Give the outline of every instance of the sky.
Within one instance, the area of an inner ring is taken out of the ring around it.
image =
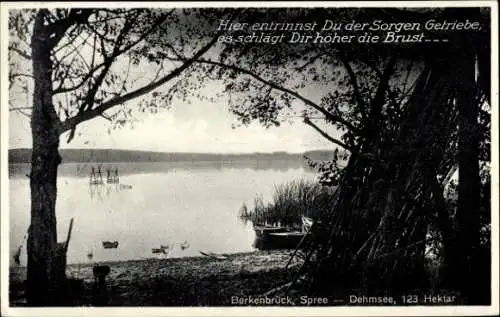
[[[103,148],[169,152],[237,153],[268,152],[283,151],[295,153],[318,149],[332,149],[332,144],[311,128],[303,123],[300,118],[289,118],[278,127],[265,128],[257,122],[233,129],[232,126],[238,123],[236,116],[229,111],[227,96],[223,96],[211,101],[202,101],[192,97],[185,101],[175,100],[169,109],[161,109],[157,114],[138,113],[134,112],[137,121],[118,129],[110,129],[111,125],[106,119],[98,117],[78,125],[74,139],[67,144],[68,132],[60,137],[60,148]],[[29,118],[15,111],[9,111],[9,148],[31,148],[31,135]],[[214,96],[223,89],[223,83],[209,82],[202,90],[204,96]],[[20,105],[30,105],[32,97],[30,93],[11,92],[11,97],[18,101]],[[319,99],[323,91],[310,87],[303,93],[312,100]],[[140,101],[149,98],[145,96],[129,101],[126,106],[136,109]],[[320,121],[315,123],[334,136],[339,136],[330,126],[326,126]],[[294,101],[294,108],[300,110],[304,107],[299,101]]]
[[[130,124],[122,128],[109,130],[111,124],[106,120],[99,117],[78,125],[74,139],[67,144],[67,134],[61,137],[60,148],[104,148],[142,150],[166,152],[199,152],[232,153],[265,152],[283,151],[296,153],[317,149],[332,149],[332,145],[310,127],[301,122],[300,118],[291,119],[293,124],[283,123],[281,126],[267,129],[257,123],[253,123],[249,126],[233,129],[232,125],[237,123],[236,117],[228,111],[228,100],[222,97],[213,102],[196,100],[188,102],[175,101],[170,109],[165,109],[155,114],[141,115],[131,128]],[[32,140],[29,122],[29,118],[17,112],[9,111],[9,148],[30,148]],[[153,64],[141,64],[131,70],[132,86],[139,87],[142,81],[147,82],[155,76],[157,70]],[[19,90],[10,90],[10,98],[21,106],[29,106],[32,102],[30,93]],[[92,56],[93,49],[88,45],[82,45],[77,54],[82,58],[89,60]],[[222,91],[223,86],[219,83],[212,83],[204,87],[204,95],[208,95],[216,91]],[[21,72],[30,73],[32,65],[21,59],[15,61]],[[118,60],[113,64],[117,73],[122,73],[127,64],[124,60]],[[321,92],[311,90],[308,98],[317,100]],[[137,108],[138,100],[127,102],[127,107]],[[28,83],[28,91],[32,91],[32,83]],[[59,54],[64,55],[66,51],[62,50]],[[13,60],[20,57],[14,55]],[[332,136],[337,136],[334,130]],[[29,45],[24,48],[29,50]],[[321,126],[321,122],[316,123]]]
[[[68,144],[66,134],[61,137],[60,148],[105,148],[141,150],[167,152],[196,152],[239,153],[285,151],[294,153],[317,149],[331,149],[332,145],[315,131],[298,120],[292,124],[286,123],[276,128],[265,128],[256,123],[249,126],[232,129],[232,124],[237,123],[236,117],[227,110],[228,106],[222,100],[215,103],[207,102],[197,102],[190,104],[177,104],[170,109],[161,110],[158,114],[148,114],[140,117],[134,125],[112,130],[108,133],[110,126],[109,122],[102,118],[97,118],[79,125],[74,139]],[[31,132],[28,118],[16,112],[9,112],[9,148],[31,148]]]

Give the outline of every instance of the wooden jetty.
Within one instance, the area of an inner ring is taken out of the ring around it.
[[[118,168],[113,169],[115,170],[111,169],[107,169],[107,182],[108,184],[115,183],[119,183],[119,181]]]
[[[102,164],[97,166],[97,169],[93,166],[91,166],[90,178],[89,183],[92,185],[97,185],[104,184],[104,182],[102,172]],[[107,168],[106,171],[106,183],[111,184],[118,184],[119,182],[119,177],[118,168],[110,169],[112,168]]]
[[[101,165],[99,165],[97,169],[97,172],[94,166],[91,166],[91,170],[89,183],[92,185],[97,185],[104,184],[102,176],[101,167]]]

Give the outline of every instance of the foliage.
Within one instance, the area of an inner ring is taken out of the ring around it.
[[[471,165],[478,158],[488,160],[489,147],[488,54],[481,54],[488,48],[489,30],[485,27],[473,36],[455,33],[450,39],[451,44],[430,47],[423,45],[394,45],[389,48],[374,45],[375,49],[353,45],[349,47],[306,44],[290,46],[278,45],[269,50],[262,46],[238,44],[228,45],[218,60],[199,59],[199,63],[213,66],[214,76],[226,82],[225,94],[230,96],[231,111],[238,116],[244,126],[255,120],[267,127],[275,125],[297,116],[337,147],[345,148],[351,154],[346,168],[339,169],[335,161],[317,166],[323,175],[322,183],[338,185],[330,211],[322,221],[325,226],[309,247],[311,266],[308,275],[310,290],[330,292],[332,286],[403,289],[424,286],[425,246],[440,240],[445,250],[446,264],[451,273],[454,259],[463,259],[454,243],[461,241],[476,230],[473,223],[476,217],[463,203],[467,191],[463,189],[456,217],[444,196],[444,189],[455,172],[460,159],[468,155]],[[488,26],[487,12],[479,10],[451,9],[428,12],[417,10],[412,12],[411,18],[422,21],[427,18],[473,18]],[[336,11],[338,20],[377,15],[382,17],[391,13],[401,18],[399,10],[357,10]],[[475,62],[468,57],[472,48],[477,55],[478,85],[471,86],[471,77],[455,67],[462,64],[466,70]],[[471,108],[480,107],[478,127],[463,126],[464,109]],[[298,10],[286,16],[290,21],[299,16],[301,21],[307,21],[308,13],[320,20],[325,16],[317,11]],[[472,146],[477,139],[480,151],[476,158],[472,148],[464,148],[459,145]],[[475,188],[474,174],[460,184]],[[478,261],[477,257],[470,256],[467,261]],[[460,282],[454,285],[462,288],[464,283]],[[464,265],[457,270],[467,270]],[[325,123],[321,128],[319,119]],[[455,219],[460,225],[454,227]]]

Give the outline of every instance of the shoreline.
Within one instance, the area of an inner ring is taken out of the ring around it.
[[[297,256],[286,270],[285,266],[294,250],[274,250],[272,251],[258,251],[227,254],[225,259],[217,259],[204,256],[159,259],[155,258],[148,259],[77,264],[69,264],[66,271],[68,278],[83,280],[83,290],[74,306],[94,306],[94,278],[92,269],[95,264],[110,266],[110,273],[106,278],[107,292],[107,306],[219,306],[231,304],[231,297],[242,296],[261,295],[272,289],[289,282],[298,270],[302,262]],[[26,274],[26,267],[9,267],[9,299],[12,306],[25,306],[24,281]]]

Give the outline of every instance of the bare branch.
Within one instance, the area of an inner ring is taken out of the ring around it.
[[[120,92],[119,92],[120,94],[126,91],[126,84],[129,76],[131,64],[132,64],[130,57],[129,59],[126,74],[124,79],[122,85]],[[156,80],[159,73],[158,71],[157,75],[153,81],[155,81]],[[163,67],[163,62],[162,65]]]
[[[61,79],[60,77],[59,79],[60,83],[59,86],[53,91],[59,91],[64,84],[64,82],[69,78],[70,70],[69,72],[69,67],[68,65],[67,69],[63,69],[64,74]],[[75,57],[73,57],[70,63],[70,64],[74,62],[75,61]],[[59,60],[58,62],[60,62]],[[54,96],[54,93],[53,94]]]
[[[161,72],[164,68],[164,64],[163,66],[164,61],[162,59],[162,61],[158,69],[158,70],[155,75],[154,80],[153,78],[152,82],[156,81],[159,77]],[[128,76],[128,72],[129,70],[128,68],[127,73],[127,78]],[[129,67],[130,69],[130,64],[129,62]],[[125,85],[125,82],[124,83]]]
[[[30,55],[26,52],[14,46],[11,45],[7,48],[11,51],[13,51],[15,52],[22,57],[26,59],[30,60],[32,59],[31,55]]]
[[[354,91],[354,95],[355,99],[359,106],[360,107],[363,118],[366,118],[367,114],[366,113],[366,104],[361,94],[361,93],[357,80],[357,78],[349,62],[346,57],[341,54],[340,59],[346,70],[349,77],[349,79]]]
[[[396,55],[392,55],[384,70],[379,82],[375,95],[371,101],[371,114],[378,116],[383,103],[384,95],[389,87],[389,80],[393,72],[394,67],[396,62]]]
[[[33,108],[31,107],[9,107],[9,111],[17,112],[29,118],[31,117],[31,115],[28,111],[27,113],[26,110],[30,110]]]
[[[384,80],[389,80],[390,78],[391,73],[390,73],[388,78],[386,79],[384,77],[384,72],[383,72],[377,67],[376,63],[366,58],[360,58],[361,61],[372,69],[377,75],[381,81]],[[396,108],[400,106],[400,103],[397,102],[395,93],[392,90],[388,84],[387,85],[385,89],[386,89],[388,93],[388,95],[391,101]],[[405,81],[405,86],[406,84],[406,80],[408,79],[409,73],[407,73],[407,77]],[[412,63],[413,65],[413,60]]]
[[[72,129],[80,123],[96,117],[100,115],[112,107],[126,102],[150,92],[167,82],[178,76],[211,48],[217,41],[219,34],[216,34],[214,38],[194,55],[180,66],[168,74],[157,81],[144,86],[122,96],[114,98],[106,102],[95,108],[87,110],[77,114],[77,115],[64,121],[59,128],[59,133],[61,134],[68,130]]]
[[[78,47],[72,44],[71,45],[73,48],[74,46],[74,51],[76,51],[76,54],[80,57],[82,61],[90,72],[91,68],[92,69],[88,64],[85,59],[82,55],[79,49],[81,47],[86,44],[89,38],[90,38],[90,34]]]
[[[119,54],[119,49],[128,33],[131,29],[133,25],[134,21],[130,20],[132,19],[127,19],[125,22],[123,27],[114,42],[114,44],[112,56],[118,56]]]
[[[310,106],[324,115],[331,121],[341,123],[355,133],[359,133],[359,130],[349,122],[340,117],[329,112],[314,102],[298,93],[289,89],[267,80],[249,70],[240,67],[235,65],[223,64],[225,63],[210,60],[200,59],[196,61],[198,63],[215,65],[221,67],[233,70],[243,74],[246,74],[276,90],[284,92],[300,100],[306,104],[306,105]]]
[[[312,58],[302,65],[296,68],[296,70],[300,71],[304,70],[307,66],[313,64],[317,59],[321,58],[324,54],[324,52],[321,52],[312,57]]]
[[[170,49],[172,51],[175,56],[175,58],[182,59],[182,55],[176,51],[177,50],[173,47],[174,46],[168,43],[164,43],[163,45],[164,45]]]
[[[97,35],[94,34],[94,39],[92,55],[91,62],[91,69],[93,69],[95,64],[95,55],[97,48],[96,42],[97,40]]]
[[[74,138],[76,130],[76,126],[72,128],[69,135],[67,139],[67,143],[70,143],[73,138]]]
[[[345,149],[351,152],[352,152],[352,149],[347,145],[339,140],[336,139],[327,134],[326,132],[321,129],[315,124],[306,116],[303,121],[306,124],[310,126],[319,133],[325,138],[329,141],[340,146]]]
[[[117,56],[122,54],[128,51],[134,47],[141,42],[163,23],[167,18],[169,16],[162,16],[162,17],[155,21],[151,27],[145,32],[135,41],[124,47],[120,50],[117,50]]]
[[[69,39],[68,42],[59,47],[55,50],[54,49],[53,54],[55,54],[59,52],[65,48],[73,43],[80,35],[81,34],[78,34],[72,38]]]
[[[113,51],[109,57],[105,52],[103,39],[101,36],[101,48],[105,61],[101,64],[104,68],[96,79],[94,84],[88,91],[85,102],[81,106],[81,112],[86,110],[92,108],[96,95],[110,69],[114,60],[119,56],[128,51],[141,42],[159,26],[166,20],[167,16],[163,16],[156,20],[154,24],[135,41],[120,49],[121,44],[132,27],[134,22],[132,19],[127,19],[117,38],[114,42]],[[97,68],[91,72],[76,87],[71,87],[67,89],[58,89],[57,93],[71,91],[80,87],[90,78]],[[99,37],[101,35],[96,32]]]
[[[60,58],[59,63],[54,65],[54,67],[58,67],[62,62],[63,60],[72,54],[76,51],[80,56],[81,58],[81,55],[79,51],[79,48],[86,44],[89,38],[90,38],[90,34],[87,38],[86,37],[80,45],[76,46],[74,45],[74,41],[78,38],[82,36],[79,34],[70,41],[64,45],[65,47],[70,46],[72,46],[73,49],[72,49],[67,53]],[[54,56],[56,55],[54,54],[53,54]],[[83,57],[82,58],[84,61]]]
[[[10,106],[9,111],[26,110],[30,110],[33,108],[31,107],[11,107]]]
[[[56,89],[54,91],[53,95],[64,93],[76,90],[83,86],[94,74],[98,70],[106,64],[102,63],[100,65],[88,72],[86,76],[77,84],[73,86],[69,87],[62,87],[62,85]]]
[[[81,106],[80,107],[80,112],[82,112],[86,110],[87,109],[91,109],[95,100],[95,97],[104,80],[110,69],[113,62],[114,58],[109,57],[104,63],[104,67],[103,69],[97,77],[94,84],[89,90],[87,93],[85,100]]]
[[[91,21],[87,21],[88,26],[89,25],[102,23],[114,20],[121,19],[124,17],[122,16],[111,16],[113,17],[104,18],[99,20]],[[100,11],[105,11],[107,10],[100,9]]]
[[[111,118],[107,116],[103,113],[101,113],[100,116],[107,120],[111,122],[113,120]]]
[[[50,24],[47,26],[47,30],[53,34],[50,38],[50,46],[55,47],[63,37],[68,29],[71,27],[85,22],[88,18],[94,11],[93,9],[71,9],[67,17]],[[48,10],[44,9],[40,11],[48,14]]]
[[[21,73],[9,73],[9,81],[14,81],[16,78],[21,77],[26,77],[32,79],[34,79],[33,75],[29,74]]]

